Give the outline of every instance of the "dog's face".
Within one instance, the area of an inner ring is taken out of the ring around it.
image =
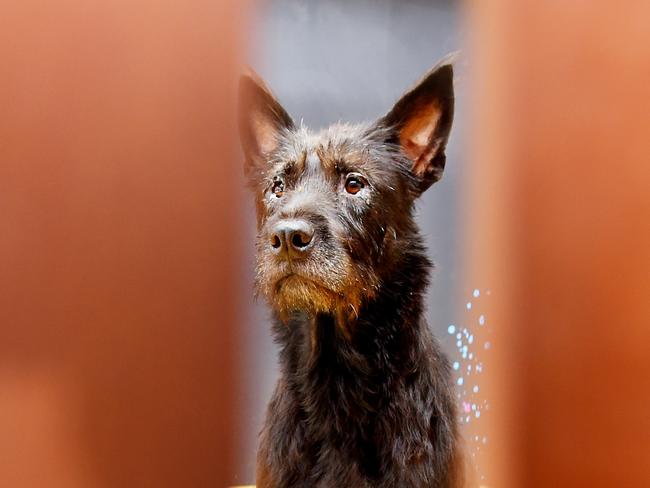
[[[411,209],[414,199],[441,177],[445,161],[444,151],[453,118],[453,73],[449,63],[433,68],[416,87],[405,94],[388,114],[374,124],[360,125],[336,125],[318,133],[312,133],[303,127],[297,127],[256,74],[243,76],[240,83],[240,131],[246,161],[245,171],[256,198],[258,230],[257,245],[257,289],[277,311],[284,315],[294,310],[332,313],[343,319],[353,319],[364,302],[374,295],[382,279],[382,270],[389,270],[400,245],[400,238],[414,233]]]

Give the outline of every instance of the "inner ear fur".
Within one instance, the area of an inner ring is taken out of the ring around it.
[[[239,85],[238,118],[241,143],[245,158],[245,171],[248,176],[253,176],[253,172],[263,170],[268,161],[268,155],[274,151],[277,147],[280,135],[283,130],[289,130],[294,128],[293,120],[272,94],[262,79],[250,69],[240,77]]]
[[[418,182],[418,191],[422,192],[441,178],[445,165],[445,149],[452,124],[454,108],[453,75],[453,67],[447,59],[433,68],[415,86],[404,94],[380,123],[390,129],[391,141],[399,145],[404,155],[412,163],[412,171]]]

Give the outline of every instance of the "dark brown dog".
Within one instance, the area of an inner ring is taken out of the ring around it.
[[[257,487],[353,488],[374,487],[456,487],[462,485],[456,411],[448,363],[423,319],[423,299],[431,266],[413,217],[413,200],[441,177],[445,164],[445,148],[453,119],[453,74],[451,64],[442,63],[429,72],[417,86],[405,94],[387,115],[370,125],[335,125],[316,134],[296,125],[255,74],[240,78],[240,130],[246,162],[245,169],[256,199],[258,236],[257,288],[274,309],[274,336],[280,347],[281,376],[269,406],[258,453]]]

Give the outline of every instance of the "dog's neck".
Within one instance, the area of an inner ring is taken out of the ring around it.
[[[350,388],[343,394],[352,396],[358,405],[370,407],[374,399],[380,401],[382,386],[389,388],[392,382],[408,373],[418,362],[427,342],[421,335],[426,327],[422,321],[424,293],[426,287],[430,263],[418,245],[410,251],[403,251],[396,262],[391,279],[384,280],[374,296],[360,307],[358,315],[343,324],[339,324],[340,317],[333,313],[311,313],[307,311],[296,311],[283,320],[277,318],[274,330],[276,340],[281,347],[280,360],[283,376],[297,395],[312,398],[316,391],[336,393],[333,389],[321,389],[327,385],[337,385],[336,389],[340,394],[345,384]],[[321,402],[321,407],[340,403],[331,398],[326,402]]]

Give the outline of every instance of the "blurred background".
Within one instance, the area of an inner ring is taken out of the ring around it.
[[[340,120],[360,121],[378,117],[441,56],[460,49],[456,66],[458,107],[450,141],[446,174],[420,201],[417,215],[436,267],[429,292],[427,319],[454,363],[463,428],[478,486],[650,487],[650,365],[647,346],[650,336],[650,39],[648,2],[349,0],[244,2],[119,0],[108,3],[23,1],[1,4],[0,23],[0,487],[220,487],[254,482],[255,439],[278,371],[265,306],[253,300],[252,282],[254,221],[250,194],[244,189],[238,141],[233,122],[236,79],[245,63],[255,67],[295,119],[315,128]]]

